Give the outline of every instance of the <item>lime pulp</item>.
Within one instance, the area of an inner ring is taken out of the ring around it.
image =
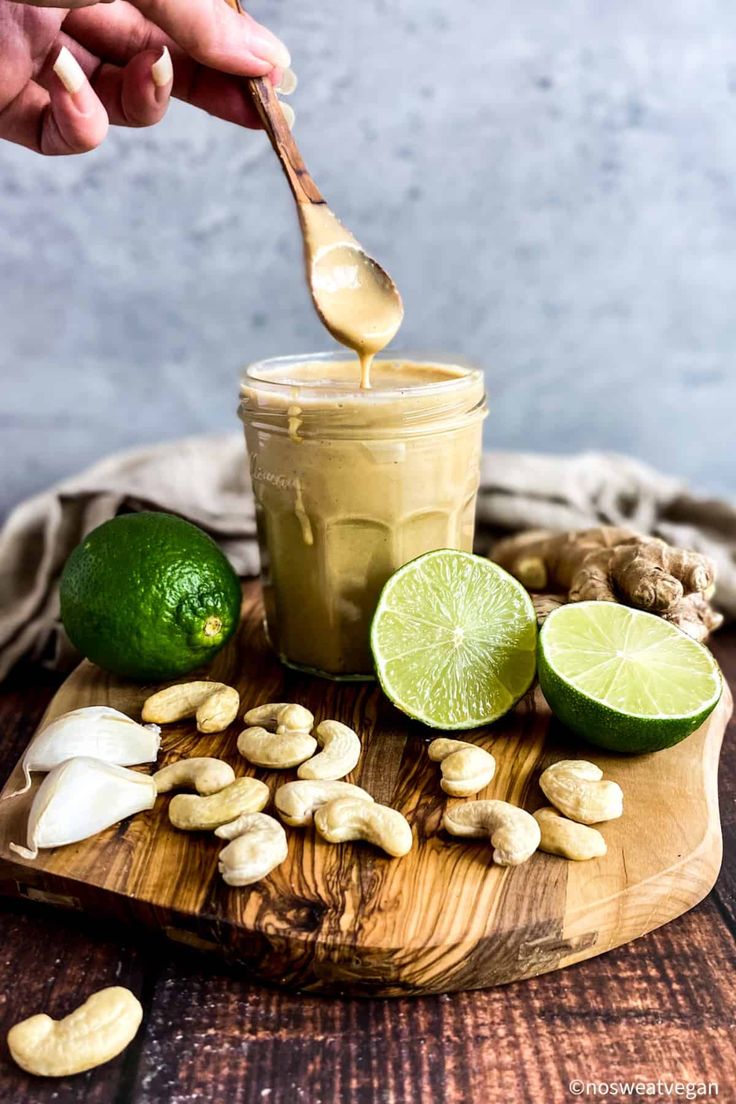
[[[550,614],[540,632],[538,670],[541,689],[552,711],[567,726],[597,746],[625,752],[649,752],[674,745],[698,728],[717,704],[723,687],[720,672],[710,652],[670,623],[657,616],[614,603],[590,601],[564,606]]]
[[[429,726],[446,729],[464,729],[489,724],[507,712],[529,688],[535,675],[536,619],[530,596],[518,581],[486,558],[459,551],[445,549],[426,553],[397,570],[384,586],[371,626],[371,645],[378,678],[387,696],[401,711]]]

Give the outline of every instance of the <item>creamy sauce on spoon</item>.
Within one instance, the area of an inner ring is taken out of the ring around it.
[[[388,274],[362,247],[325,204],[299,203],[299,215],[303,230],[308,281],[315,306],[326,328],[342,344],[356,352],[360,360],[362,389],[370,389],[370,369],[374,356],[384,348],[396,334],[403,318],[403,305],[398,290]]]

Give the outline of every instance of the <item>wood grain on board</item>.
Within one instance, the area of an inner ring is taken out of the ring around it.
[[[216,870],[220,842],[211,834],[183,833],[169,825],[166,796],[153,809],[80,844],[43,852],[35,862],[24,862],[7,850],[10,840],[22,841],[31,794],[0,804],[0,880],[3,891],[161,930],[170,940],[220,953],[264,980],[321,992],[392,995],[473,989],[529,977],[605,952],[680,915],[707,895],[719,871],[721,844],[716,793],[718,753],[732,703],[729,692],[700,731],[673,749],[642,757],[615,756],[584,748],[552,719],[538,692],[529,694],[509,716],[472,736],[497,757],[497,774],[485,793],[533,808],[544,802],[537,782],[540,771],[556,758],[586,756],[622,785],[625,795],[625,817],[603,827],[609,854],[598,860],[576,864],[539,853],[521,867],[505,870],[494,865],[486,842],[450,840],[439,827],[446,798],[439,786],[438,768],[426,757],[428,731],[394,710],[373,684],[336,684],[285,671],[270,654],[263,636],[257,585],[245,590],[244,617],[239,636],[215,662],[208,674],[240,688],[244,709],[265,700],[288,700],[308,705],[318,718],[334,717],[358,729],[365,753],[351,779],[407,816],[415,832],[415,847],[406,858],[392,861],[366,844],[331,846],[316,838],[313,830],[289,830],[289,859],[260,884],[242,889],[227,888]],[[115,680],[85,662],[72,674],[54,697],[45,720],[80,705],[108,703],[135,717],[152,688]],[[237,721],[228,732],[202,737],[190,721],[164,727],[161,764],[189,755],[218,755],[229,760],[239,774],[253,773],[275,787],[295,774],[250,768],[236,753]],[[20,774],[16,767],[5,789],[16,788]]]
[[[632,943],[572,967],[508,986],[446,996],[329,999],[267,988],[216,960],[152,938],[152,933],[21,900],[0,900],[3,952],[0,956],[0,1100],[33,1104],[190,1104],[195,1098],[218,1104],[293,1104],[295,1099],[332,1104],[485,1104],[511,1100],[519,1104],[569,1104],[571,1078],[609,1080],[617,1075],[719,1082],[719,1100],[736,1097],[736,1047],[733,1030],[734,901],[736,897],[736,721],[732,718],[723,750],[719,780],[725,848],[723,868],[713,893],[688,914]],[[129,985],[144,1004],[144,1021],[138,1036],[120,1058],[86,1074],[62,1079],[35,1079],[14,1066],[2,1040],[15,1021],[42,1010],[62,1016],[97,988],[115,983]],[[0,687],[0,773],[4,779],[28,740],[58,684],[58,675],[24,666]],[[714,637],[713,648],[732,686],[736,683],[736,632],[721,632]]]

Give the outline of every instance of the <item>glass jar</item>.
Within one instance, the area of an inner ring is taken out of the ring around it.
[[[394,570],[422,553],[439,548],[472,549],[476,495],[479,483],[482,427],[486,407],[482,372],[473,366],[442,358],[377,358],[372,369],[373,389],[360,391],[358,363],[339,352],[269,359],[248,366],[242,380],[239,414],[244,424],[256,510],[268,637],[281,660],[289,666],[337,679],[374,677],[368,631],[381,589]]]

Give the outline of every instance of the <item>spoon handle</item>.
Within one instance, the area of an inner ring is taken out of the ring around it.
[[[323,203],[324,199],[306,166],[296,142],[286,122],[276,93],[271,83],[265,77],[248,78],[247,83],[265,130],[279,159],[295,199],[299,202],[316,203]]]
[[[324,199],[311,176],[306,166],[296,143],[283,115],[278,97],[271,82],[261,77],[248,78],[246,82],[268,137],[280,162],[295,199],[299,203],[324,203]],[[239,0],[226,0],[230,7],[242,14],[245,12]]]

